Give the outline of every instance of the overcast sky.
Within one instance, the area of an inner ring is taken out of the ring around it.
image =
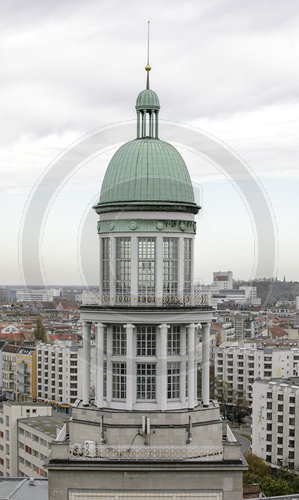
[[[106,125],[134,119],[136,94],[145,87],[146,39],[147,20],[151,19],[151,86],[158,93],[161,104],[161,119],[192,125],[217,138],[242,157],[262,185],[270,204],[277,231],[279,252],[275,274],[280,278],[299,280],[299,205],[298,201],[299,171],[299,2],[295,0],[253,0],[149,1],[98,1],[54,0],[42,2],[9,0],[0,4],[0,107],[1,111],[0,155],[1,263],[0,284],[21,284],[22,270],[19,265],[18,252],[24,219],[32,191],[53,161],[86,135]],[[251,279],[254,275],[256,258],[254,229],[250,215],[238,191],[217,166],[185,149],[183,143],[178,147],[188,165],[203,208],[198,224],[195,276],[203,282],[210,282],[214,270],[232,270],[236,278]],[[97,234],[91,218],[91,207],[98,195],[106,166],[115,148],[110,148],[80,165],[58,190],[47,211],[40,241],[40,257],[45,284],[84,284],[80,251],[84,234],[92,234],[87,242],[92,256],[97,260]],[[98,282],[95,262],[94,283]]]

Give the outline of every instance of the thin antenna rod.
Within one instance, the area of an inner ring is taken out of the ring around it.
[[[147,49],[147,64],[145,68],[147,72],[147,78],[146,85],[146,89],[149,89],[149,72],[151,69],[151,67],[149,63],[149,54],[150,36],[150,21],[148,21],[148,32]]]
[[[149,51],[150,35],[150,21],[148,21],[148,42],[147,46],[148,44],[147,50],[148,48],[147,53],[147,63],[149,66]]]

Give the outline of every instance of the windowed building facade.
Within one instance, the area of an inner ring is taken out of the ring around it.
[[[188,491],[196,492],[196,498],[207,498],[207,492],[212,490],[214,500],[240,500],[242,496],[242,471],[244,467],[239,446],[221,421],[219,405],[209,399],[209,332],[214,310],[194,295],[193,271],[196,225],[195,216],[200,208],[195,202],[191,180],[184,160],[172,145],[158,139],[160,106],[158,97],[150,88],[147,80],[147,89],[140,93],[136,101],[137,121],[137,138],[121,146],[110,161],[102,184],[99,203],[94,207],[99,216],[98,227],[100,254],[99,292],[97,301],[82,306],[80,313],[83,332],[83,399],[73,410],[72,419],[68,424],[67,441],[52,447],[51,459],[48,463],[50,498],[76,498],[76,487],[109,492],[109,498],[121,498],[125,491],[129,497],[148,498],[189,498]],[[202,338],[202,366],[200,399],[197,392],[196,342],[199,330]],[[90,390],[91,356],[91,333],[95,329],[95,393],[93,398]],[[59,466],[67,461],[68,474],[60,475]],[[227,435],[224,445],[223,432]]]
[[[275,467],[282,467],[287,468],[292,471],[299,472],[299,443],[298,439],[299,429],[299,377],[291,377],[287,379],[278,378],[269,380],[258,379],[254,382],[253,391],[252,449],[253,453]]]

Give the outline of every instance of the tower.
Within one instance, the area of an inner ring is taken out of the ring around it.
[[[195,202],[191,180],[184,160],[175,147],[159,139],[159,97],[149,86],[149,73],[151,67],[147,63],[147,87],[136,97],[137,137],[119,148],[109,163],[103,182],[99,201],[94,208],[99,215],[98,230],[100,246],[99,302],[81,307],[84,357],[83,400],[73,411],[72,418],[65,427],[65,439],[54,443],[48,465],[50,498],[83,498],[83,493],[93,492],[92,498],[189,498],[235,500],[242,498],[242,472],[244,465],[238,444],[230,431],[220,418],[219,405],[209,399],[209,333],[213,310],[194,296],[193,280],[195,217],[200,208]],[[96,363],[95,400],[90,400],[90,340],[92,323],[95,325]],[[198,400],[196,347],[201,337],[202,345],[201,398]]]

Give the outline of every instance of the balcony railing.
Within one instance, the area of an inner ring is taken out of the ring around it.
[[[69,447],[69,460],[86,461],[128,460],[133,461],[139,460],[154,461],[199,461],[214,462],[223,460],[223,446],[166,446],[119,446],[115,447],[106,445],[98,445],[92,442],[86,444],[76,444]]]
[[[165,295],[161,297],[146,296],[132,297],[129,295],[117,295],[113,296],[105,295],[100,296],[94,293],[91,293],[84,298],[83,305],[113,305],[136,306],[143,307],[147,306],[172,307],[203,306],[207,307],[210,305],[209,300],[209,294],[201,294],[175,295]]]

